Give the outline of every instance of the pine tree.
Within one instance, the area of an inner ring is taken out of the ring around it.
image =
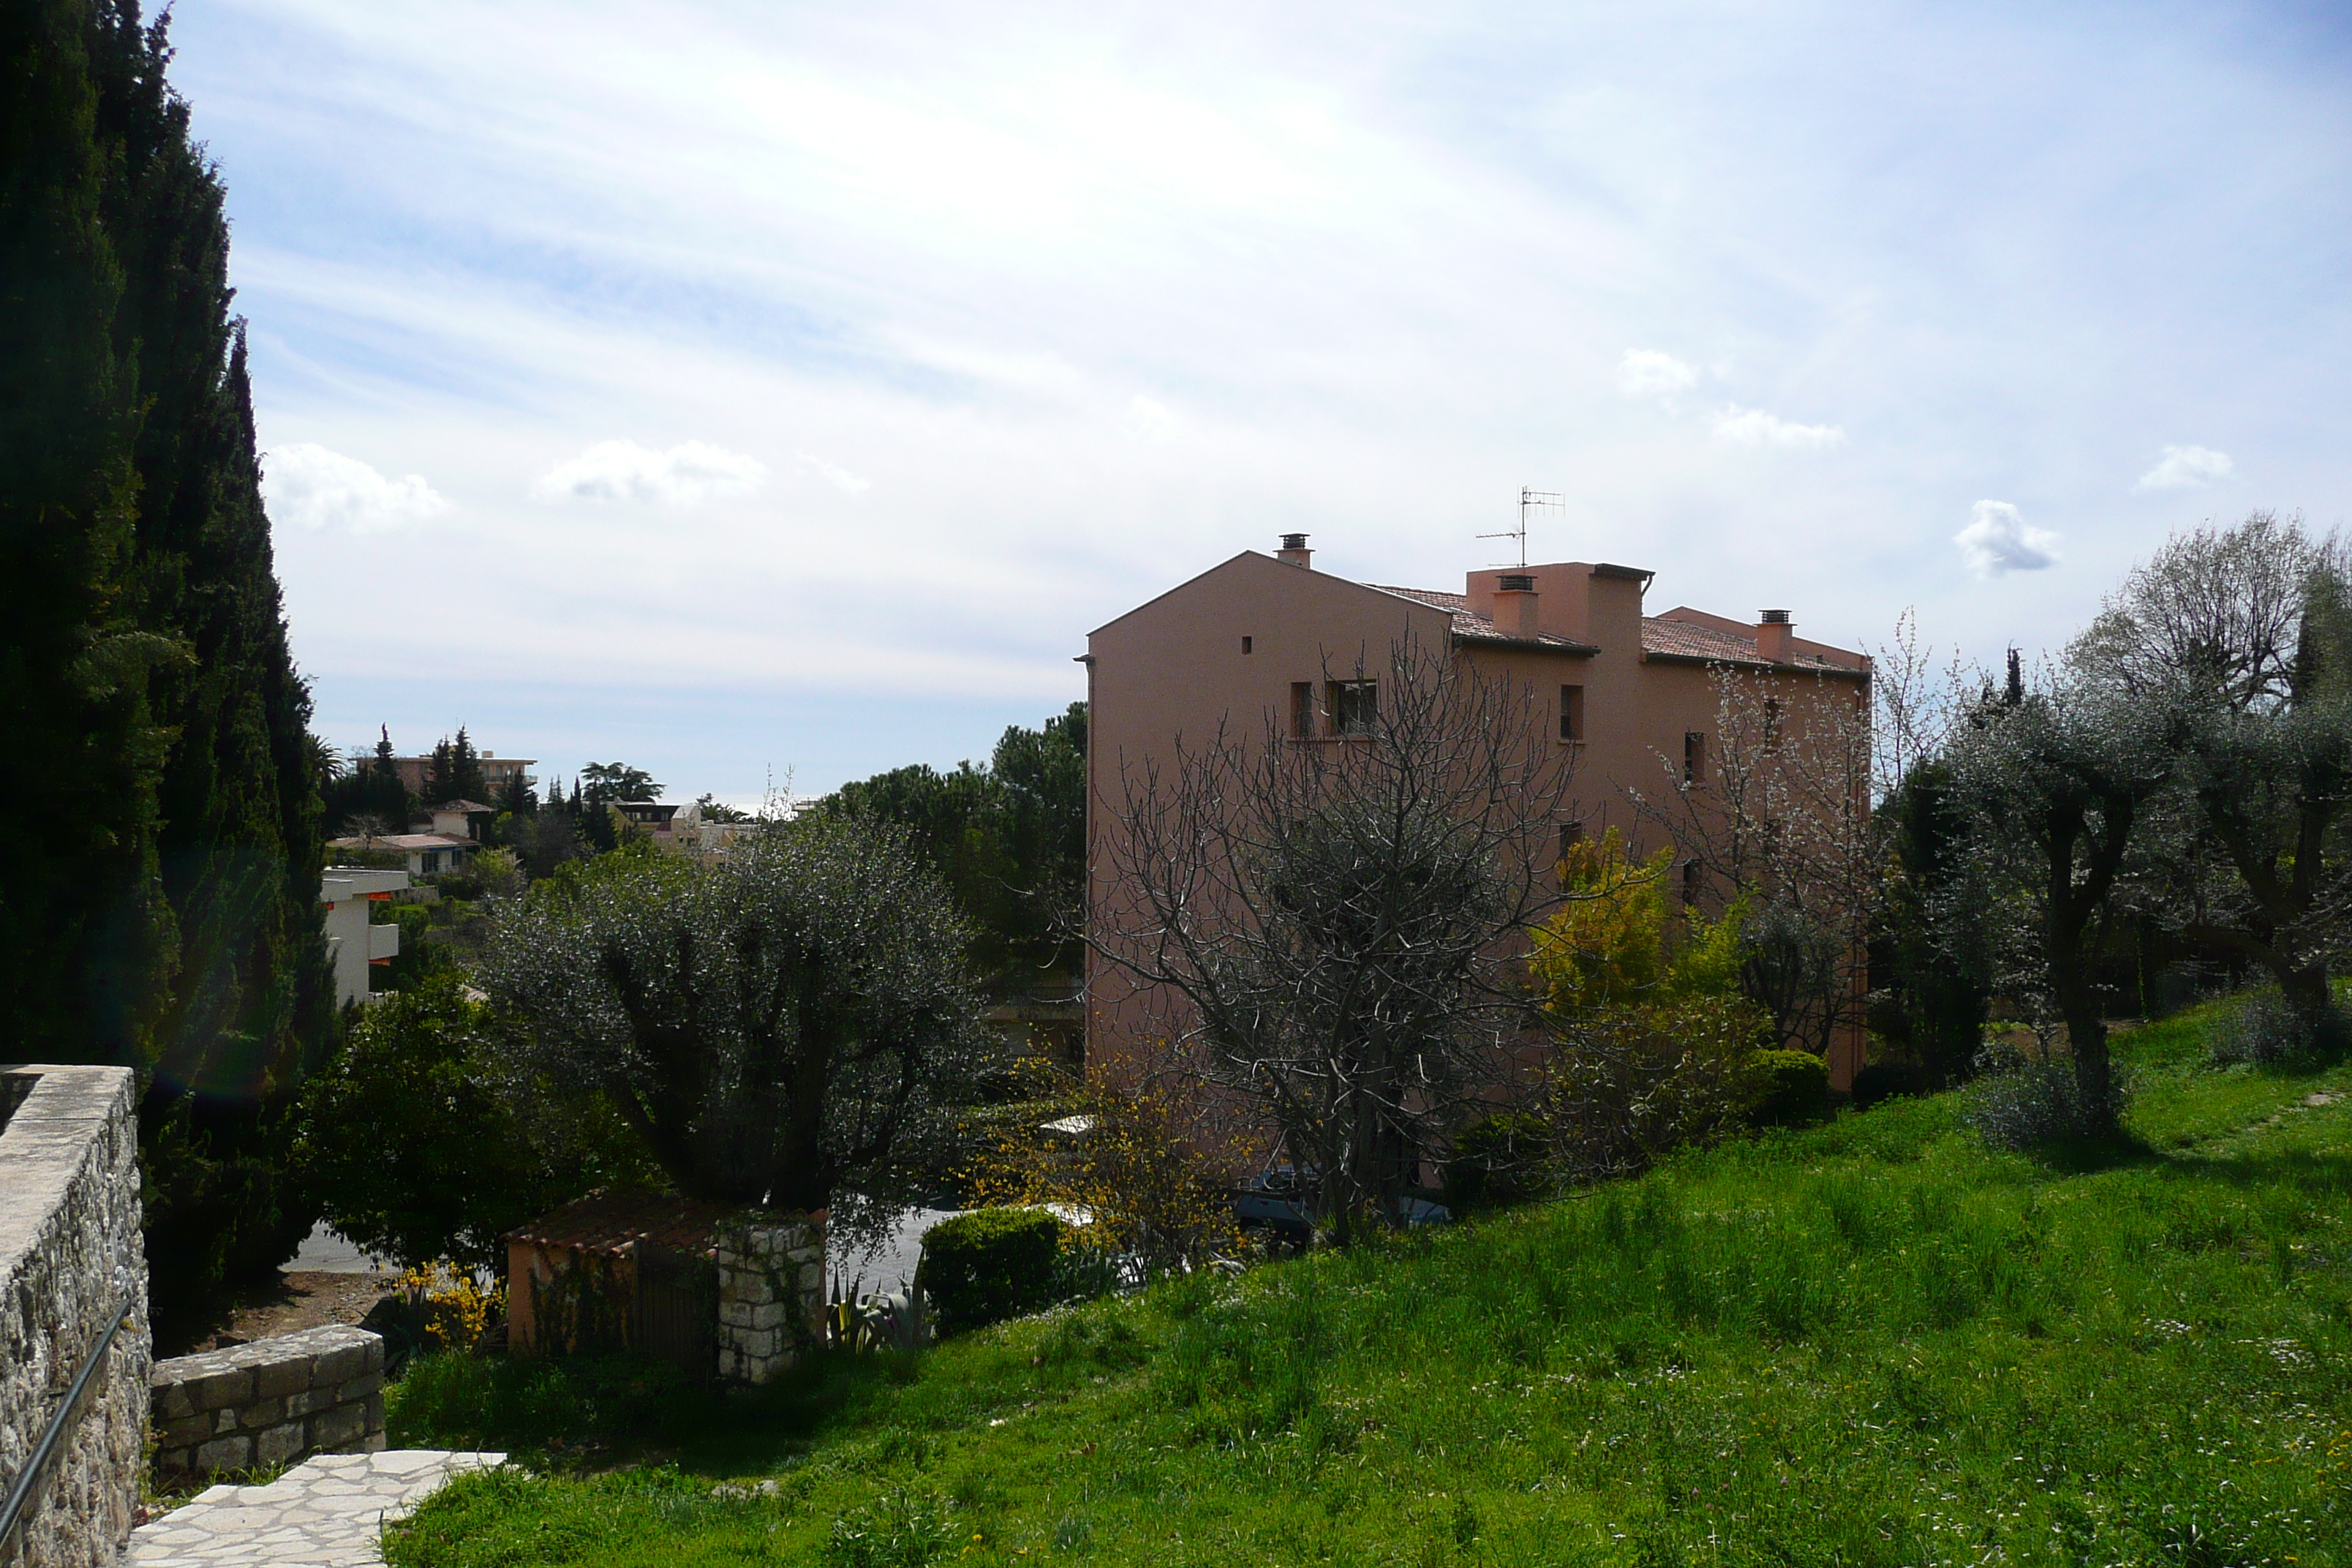
[[[456,791],[454,798],[486,805],[488,788],[479,754],[471,742],[466,728],[460,725],[451,747],[452,781]]]

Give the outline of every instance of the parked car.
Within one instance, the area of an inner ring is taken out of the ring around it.
[[[1255,1177],[1234,1194],[1235,1218],[1245,1227],[1261,1226],[1273,1230],[1280,1239],[1301,1245],[1311,1240],[1315,1224],[1310,1194],[1318,1176],[1312,1170],[1303,1171],[1288,1166],[1275,1166]],[[1449,1223],[1453,1216],[1446,1205],[1409,1193],[1399,1201],[1402,1218],[1407,1226]]]

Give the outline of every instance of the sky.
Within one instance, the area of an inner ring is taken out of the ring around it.
[[[1530,560],[1607,560],[1655,570],[1650,608],[1791,609],[1802,636],[1869,647],[1910,611],[1925,640],[1982,659],[2062,645],[2124,572],[2174,531],[2273,508],[2328,530],[2352,521],[2352,25],[2319,5],[1673,4],[793,5],[180,0],[173,77],[226,181],[279,566],[295,646],[329,739],[418,751],[455,729],[562,779],[591,759],[646,766],[677,799],[815,791],[908,762],[950,765],[1080,698],[1086,632],[1233,553],[1307,531],[1326,571],[1436,588],[1507,558],[1523,486],[1564,498],[1531,517]]]

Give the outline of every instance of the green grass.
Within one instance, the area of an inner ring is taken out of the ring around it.
[[[700,1406],[676,1391],[631,1416],[611,1399],[583,1416],[493,1386],[539,1374],[468,1366],[401,1392],[394,1440],[518,1441],[547,1469],[461,1479],[387,1542],[394,1565],[1032,1563],[1783,1564],[2352,1563],[2352,1068],[2294,1075],[2205,1068],[2195,1017],[2118,1042],[2137,1077],[2140,1148],[2087,1170],[1987,1152],[1958,1125],[1952,1098],[1911,1101],[1680,1159],[1647,1177],[1479,1223],[1009,1324],[937,1348],[919,1366],[827,1363],[791,1385]],[[654,1463],[597,1474],[547,1440],[602,1420],[598,1463],[628,1457],[626,1427],[651,1434]]]

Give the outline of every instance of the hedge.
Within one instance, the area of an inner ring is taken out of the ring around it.
[[[975,1210],[933,1226],[925,1235],[918,1281],[929,1299],[930,1314],[941,1333],[970,1330],[1043,1309],[1051,1304],[1055,1268],[1064,1229],[1061,1220],[1044,1209],[999,1207]]]

